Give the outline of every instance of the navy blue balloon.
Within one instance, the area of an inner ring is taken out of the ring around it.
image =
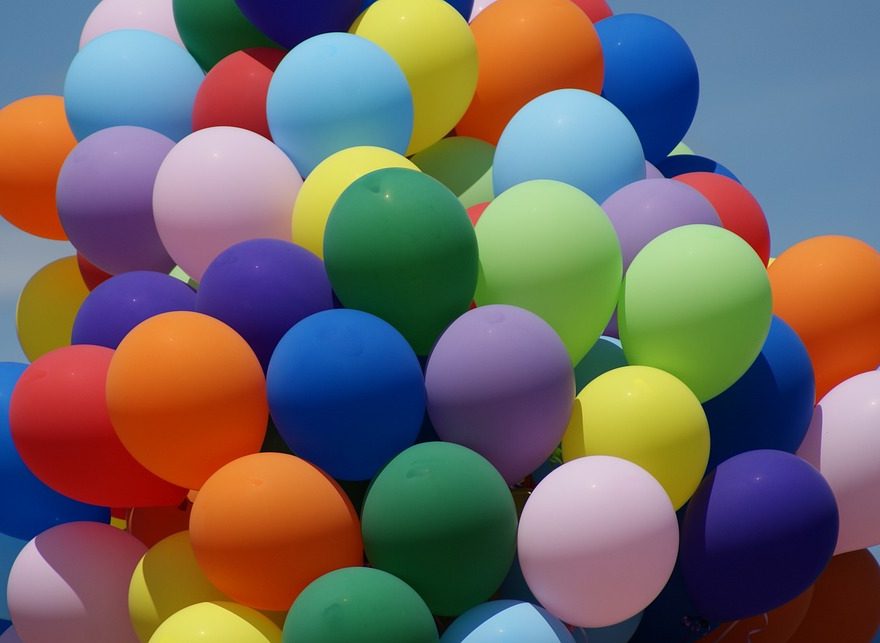
[[[767,612],[795,598],[816,580],[830,560],[836,546],[839,524],[838,510],[833,492],[824,477],[808,462],[790,453],[774,450],[758,450],[739,454],[722,463],[704,479],[689,502],[681,532],[680,562],[687,593],[700,613],[709,618],[725,621],[739,619]]]
[[[639,136],[647,160],[654,163],[663,159],[682,139],[690,126],[696,111],[699,94],[699,78],[695,60],[686,42],[671,26],[656,18],[641,14],[625,13],[609,17],[598,22],[596,28],[603,50],[605,74],[602,95],[620,109],[631,122]]]
[[[235,0],[238,7],[246,18],[268,37],[284,47],[290,49],[310,37],[327,32],[347,32],[361,11],[361,0]]]
[[[4,633],[6,630],[10,628],[12,624],[10,620],[0,619],[0,634]]]
[[[778,317],[774,316],[764,345],[758,357],[748,370],[735,384],[718,396],[704,403],[711,439],[710,457],[707,470],[711,469],[736,454],[759,449],[774,449],[794,453],[801,444],[812,418],[815,394],[815,380],[811,361],[803,343],[791,327]]]
[[[654,166],[667,178],[672,178],[679,175],[696,172],[704,172],[720,174],[741,183],[741,181],[726,167],[714,160],[703,156],[690,154],[676,154],[657,161]]]
[[[195,310],[195,292],[185,283],[164,273],[148,271],[133,271],[117,275],[100,284],[88,295],[77,313],[72,330],[72,343],[97,345],[115,349],[130,330],[150,317],[167,312]]]
[[[469,21],[473,8],[474,0],[444,0],[449,4],[455,8],[462,16],[467,21]],[[365,10],[378,0],[363,0],[361,6],[361,10]]]
[[[700,614],[687,594],[679,560],[662,592],[643,611],[641,620],[629,643],[694,643],[712,631],[720,622],[711,622]]]
[[[267,389],[271,415],[282,437],[293,452],[340,480],[368,480],[396,455],[415,443],[424,417],[426,396],[422,371],[414,351],[400,333],[386,322],[365,312],[349,309],[334,309],[317,313],[299,322],[284,335],[271,358],[267,374]]]
[[[45,530],[58,524],[77,521],[92,521],[110,523],[110,512],[108,508],[84,504],[69,498],[51,489],[34,476],[19,456],[13,441],[9,421],[9,401],[15,384],[28,365],[8,362],[0,362],[0,534],[16,539],[29,540]]]

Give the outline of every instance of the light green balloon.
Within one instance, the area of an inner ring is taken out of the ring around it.
[[[679,155],[693,155],[694,153],[692,149],[687,145],[683,142],[679,142],[673,150],[669,152],[668,156]]]
[[[564,343],[573,364],[577,364],[597,340],[611,317],[618,297],[622,275],[621,249],[615,230],[601,207],[587,194],[567,184],[550,180],[533,180],[516,185],[498,196],[484,211],[476,226],[480,263],[475,299],[478,305],[509,304],[524,308],[540,316],[552,326]]]
[[[652,366],[673,374],[689,386],[702,403],[725,390],[740,378],[758,356],[770,327],[772,312],[771,290],[767,273],[760,259],[745,241],[735,234],[723,228],[707,225],[689,225],[670,230],[654,239],[635,257],[626,274],[618,308],[619,330],[626,358],[630,364]]]
[[[492,200],[494,196],[492,184],[492,166],[495,148],[487,142],[474,138],[457,136],[442,139],[428,148],[412,157],[412,162],[424,173],[440,181],[457,196],[465,208]]]

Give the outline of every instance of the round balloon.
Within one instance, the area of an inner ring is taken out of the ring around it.
[[[413,156],[412,160],[420,170],[440,181],[455,194],[467,209],[480,203],[491,201],[493,197],[492,180],[492,164],[494,156],[494,146],[478,139],[461,136],[450,136],[441,140]]]
[[[173,0],[101,0],[89,16],[82,30],[79,44],[81,48],[97,37],[111,31],[126,29],[139,29],[153,32],[166,37],[182,46],[183,44],[174,21],[173,8]]]
[[[640,624],[643,612],[639,613],[617,624],[599,628],[577,628],[572,631],[575,643],[628,643]]]
[[[282,4],[271,0],[235,0],[243,15],[262,32],[286,48],[291,48],[313,36],[324,33],[346,31],[358,15],[360,8],[360,0],[339,0],[317,3],[306,0],[293,0]]]
[[[444,0],[457,10],[461,15],[461,16],[467,20],[472,14],[475,8],[475,4],[474,0]],[[378,0],[362,0],[362,9],[366,9]]]
[[[7,598],[7,589],[9,573],[16,559],[20,553],[27,544],[29,539],[19,539],[0,532],[0,633],[4,629],[9,626],[10,615]],[[0,636],[0,643],[6,640],[6,636]]]
[[[813,595],[812,585],[795,598],[779,607],[755,616],[721,624],[705,637],[699,639],[698,643],[722,643],[741,640],[759,640],[768,643],[782,643],[802,640],[792,638],[804,619],[810,607]]]
[[[604,373],[627,365],[626,359],[619,341],[611,337],[601,336],[586,355],[574,368],[576,392],[580,393],[589,383]]]
[[[172,615],[160,625],[149,639],[149,643],[178,643],[197,640],[201,643],[281,643],[281,630],[269,617],[254,609],[228,601],[215,601],[198,603],[184,608]]]
[[[458,617],[446,630],[441,639],[441,643],[574,643],[575,640],[565,624],[541,607],[531,603],[512,600],[496,600],[476,606]]]
[[[105,272],[90,262],[82,254],[78,252],[76,256],[77,266],[81,276],[88,290],[92,291],[100,284],[112,277],[112,275]]]
[[[148,547],[152,547],[165,538],[188,528],[192,504],[188,500],[178,505],[162,507],[142,507],[134,508],[128,512],[126,519],[126,530]]]
[[[709,621],[700,613],[687,593],[679,559],[668,582],[661,592],[644,610],[635,632],[631,637],[631,643],[654,643],[661,641],[672,643],[692,643],[713,631],[718,624],[717,620]],[[677,514],[680,525],[686,510],[682,509]]]
[[[720,174],[736,181],[740,181],[729,169],[712,159],[685,151],[681,153],[672,153],[664,159],[655,161],[656,166],[665,177],[672,178],[686,173],[707,172]]]

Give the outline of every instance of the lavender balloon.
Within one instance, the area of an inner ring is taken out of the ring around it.
[[[663,174],[651,163],[648,161],[645,162],[646,168],[646,178],[649,179],[665,178]]]
[[[509,484],[516,483],[543,463],[558,445],[568,423],[574,398],[574,377],[567,351],[555,331],[541,318],[523,309],[507,305],[488,305],[468,311],[450,325],[437,342],[427,364],[426,383],[429,416],[440,438],[466,446],[480,453],[494,465]]]

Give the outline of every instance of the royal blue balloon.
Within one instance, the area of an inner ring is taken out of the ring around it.
[[[267,374],[268,397],[271,415],[281,435],[293,452],[341,480],[367,480],[396,455],[416,442],[425,412],[425,391],[422,371],[415,353],[400,333],[386,322],[365,312],[349,309],[335,309],[317,313],[299,322],[284,335],[272,355]]]
[[[695,60],[686,42],[671,26],[654,17],[632,13],[622,13],[601,20],[596,25],[603,52],[605,74],[602,95],[616,105],[632,123],[640,138],[646,159],[653,163],[665,158],[682,139],[693,121],[699,96],[699,77]]]
[[[513,600],[497,600],[478,605],[463,613],[449,626],[440,639],[440,643],[573,643],[574,639],[566,626],[558,619],[539,606],[531,603]]]
[[[15,384],[28,365],[8,362],[0,362],[0,534],[3,538],[29,540],[45,530],[58,524],[77,521],[92,521],[108,523],[110,519],[110,509],[77,502],[51,489],[32,474],[18,454],[13,441],[9,421],[9,401]],[[5,593],[6,584],[4,580],[1,584]]]
[[[774,315],[769,332],[759,356],[745,374],[732,387],[702,405],[708,420],[711,438],[710,456],[707,471],[731,457],[746,451],[761,449],[775,449],[793,453],[798,449],[809,426],[813,413],[815,393],[815,383],[812,364],[804,344],[790,326]]]
[[[695,172],[704,172],[720,174],[738,182],[741,182],[730,170],[718,162],[703,156],[688,154],[676,154],[657,161],[656,168],[667,178],[672,178],[679,175]]]
[[[757,450],[740,454],[723,462],[704,479],[689,502],[681,532],[681,566],[687,592],[700,613],[709,618],[725,621],[739,619],[767,612],[795,598],[815,581],[831,558],[837,541],[839,520],[834,494],[824,477],[808,462],[792,454],[775,450]]]
[[[97,345],[115,349],[126,335],[137,325],[149,318],[166,312],[195,310],[196,298],[195,292],[188,285],[177,279],[163,273],[148,271],[133,271],[114,276],[99,285],[88,295],[77,313],[72,330],[72,343]]]
[[[473,10],[474,0],[444,0],[449,4],[455,8],[462,16],[467,21],[469,21]],[[363,0],[361,6],[361,10],[365,10],[378,0]]]
[[[196,310],[221,320],[239,333],[249,344],[265,369],[277,344],[288,330],[301,320],[313,314],[333,307],[332,291],[323,263],[315,254],[293,243],[275,239],[256,239],[238,243],[224,251],[211,262],[203,275],[196,298]]]
[[[244,16],[268,37],[288,49],[313,36],[329,32],[347,32],[360,12],[362,0],[236,0],[236,3]]]

